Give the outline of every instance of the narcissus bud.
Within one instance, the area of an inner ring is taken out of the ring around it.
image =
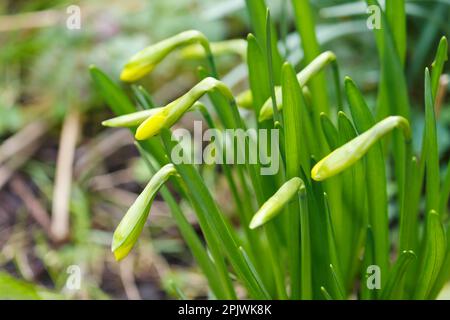
[[[176,168],[171,164],[167,164],[158,171],[151,179],[145,188],[129,209],[114,232],[112,246],[111,248],[116,260],[120,260],[127,256],[135,244],[144,226],[149,214],[152,203],[157,192],[170,176],[176,174]]]
[[[250,223],[250,229],[254,229],[264,224],[278,215],[285,205],[291,201],[301,190],[305,188],[304,182],[298,177],[294,177],[286,182],[278,189],[276,193],[265,202],[253,217]]]
[[[379,122],[368,130],[332,152],[316,164],[311,171],[311,178],[317,181],[321,181],[336,175],[343,171],[352,165],[365,155],[370,148],[380,139],[395,128],[401,128],[406,140],[410,142],[411,136],[410,127],[408,121],[404,118],[400,116],[390,116]]]
[[[163,127],[169,128],[177,122],[204,94],[213,90],[217,90],[228,99],[232,100],[233,96],[229,88],[223,82],[211,77],[209,77],[202,80],[184,95],[161,109],[155,114],[144,121],[138,128],[134,137],[138,140],[142,140],[150,138],[158,134]]]
[[[236,98],[236,102],[238,106],[238,107],[246,109],[252,109],[253,99],[252,93],[251,90],[246,90],[239,94]]]
[[[170,53],[176,49],[185,46],[197,43],[201,45],[209,56],[211,53],[208,40],[201,32],[194,30],[190,30],[178,34],[167,39],[163,40],[140,51],[133,56],[131,58],[126,64],[120,76],[122,81],[133,82],[141,78],[152,71],[157,64],[161,61]]]
[[[325,67],[332,62],[336,61],[336,57],[334,53],[330,51],[326,51],[318,56],[309,64],[301,71],[297,75],[297,79],[305,95],[305,91],[304,87],[312,77],[318,73]],[[269,119],[273,117],[273,111],[272,100],[270,97],[263,105],[261,108],[258,120],[261,122]],[[275,89],[275,94],[277,105],[278,110],[282,110],[282,94],[281,87],[276,86]],[[307,95],[309,92],[306,93]]]

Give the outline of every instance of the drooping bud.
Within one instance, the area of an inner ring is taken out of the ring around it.
[[[410,127],[408,121],[404,118],[400,116],[390,116],[379,122],[365,132],[340,147],[336,149],[316,164],[311,171],[311,178],[317,181],[322,181],[338,174],[346,169],[362,158],[373,145],[384,136],[391,131],[396,128],[402,129],[406,140],[409,141],[411,137]]]
[[[176,169],[172,164],[168,164],[163,167],[152,177],[147,185],[129,209],[114,232],[112,245],[111,249],[115,256],[116,260],[120,260],[127,256],[135,244],[144,226],[149,214],[152,203],[157,192],[170,176],[176,174]]]

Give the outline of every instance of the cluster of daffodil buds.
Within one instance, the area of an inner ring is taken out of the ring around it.
[[[266,223],[278,215],[286,204],[290,202],[294,197],[305,189],[304,181],[297,177],[294,177],[283,184],[272,197],[269,198],[260,208],[253,217],[250,223],[250,229],[254,229]]]
[[[351,166],[365,155],[370,148],[380,139],[391,131],[396,128],[401,128],[406,141],[410,141],[411,137],[411,133],[409,123],[406,119],[400,116],[390,116],[379,122],[363,133],[332,152],[316,164],[311,171],[311,178],[317,181],[322,181],[338,174]]]
[[[135,244],[147,220],[149,214],[150,208],[156,194],[162,185],[173,175],[177,173],[173,164],[167,164],[158,171],[151,179],[145,188],[129,209],[114,232],[112,246],[111,248],[116,260],[120,260],[127,256]]]
[[[138,80],[153,70],[155,66],[159,63],[169,54],[176,49],[182,47],[194,44],[199,44],[204,49],[207,56],[212,55],[209,43],[206,37],[201,32],[194,30],[190,30],[181,33],[152,45],[140,51],[133,56],[131,58],[126,64],[120,76],[121,80],[127,82],[133,82]]]

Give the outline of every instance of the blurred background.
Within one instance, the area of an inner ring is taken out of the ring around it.
[[[87,67],[94,63],[113,79],[117,79],[122,66],[132,54],[150,44],[187,29],[198,29],[212,41],[246,37],[250,31],[244,0],[100,0],[96,1],[34,0],[1,0],[0,5],[0,298],[115,299],[171,299],[179,287],[189,298],[206,297],[206,282],[196,267],[164,203],[157,197],[151,213],[151,220],[130,256],[120,263],[116,262],[110,250],[112,233],[123,215],[150,177],[145,165],[139,158],[128,130],[102,128],[100,123],[112,115],[93,88]],[[342,76],[349,75],[360,85],[369,101],[375,101],[379,67],[373,33],[366,26],[365,5],[364,1],[314,0],[318,38],[323,50],[333,50],[338,57]],[[423,69],[432,62],[440,37],[449,34],[449,0],[407,1],[408,27],[408,54],[406,72],[414,113],[414,134],[416,143],[420,144],[423,114]],[[182,59],[174,53],[140,83],[151,93],[157,105],[163,105],[182,94],[199,80],[196,71],[199,61]],[[281,53],[297,66],[301,66],[302,56],[288,0],[268,1],[279,34]],[[441,163],[446,166],[450,153],[450,102],[445,96],[449,86],[447,64],[438,103],[438,129]],[[218,64],[221,77],[236,93],[246,88],[247,68],[240,57],[223,57]],[[227,214],[233,215],[228,192],[220,177],[204,169],[203,174]],[[80,29],[67,28],[67,20],[74,12],[67,9],[72,5],[79,6],[81,15]],[[81,274],[81,283],[67,282],[77,273]],[[197,224],[187,205],[186,212],[192,223]]]

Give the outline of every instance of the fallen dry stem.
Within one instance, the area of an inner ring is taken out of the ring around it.
[[[69,233],[69,208],[72,179],[72,173],[74,156],[77,138],[79,133],[81,124],[80,117],[80,113],[76,110],[72,110],[65,118],[60,139],[54,187],[53,196],[51,230],[55,241],[61,241],[67,238]]]

